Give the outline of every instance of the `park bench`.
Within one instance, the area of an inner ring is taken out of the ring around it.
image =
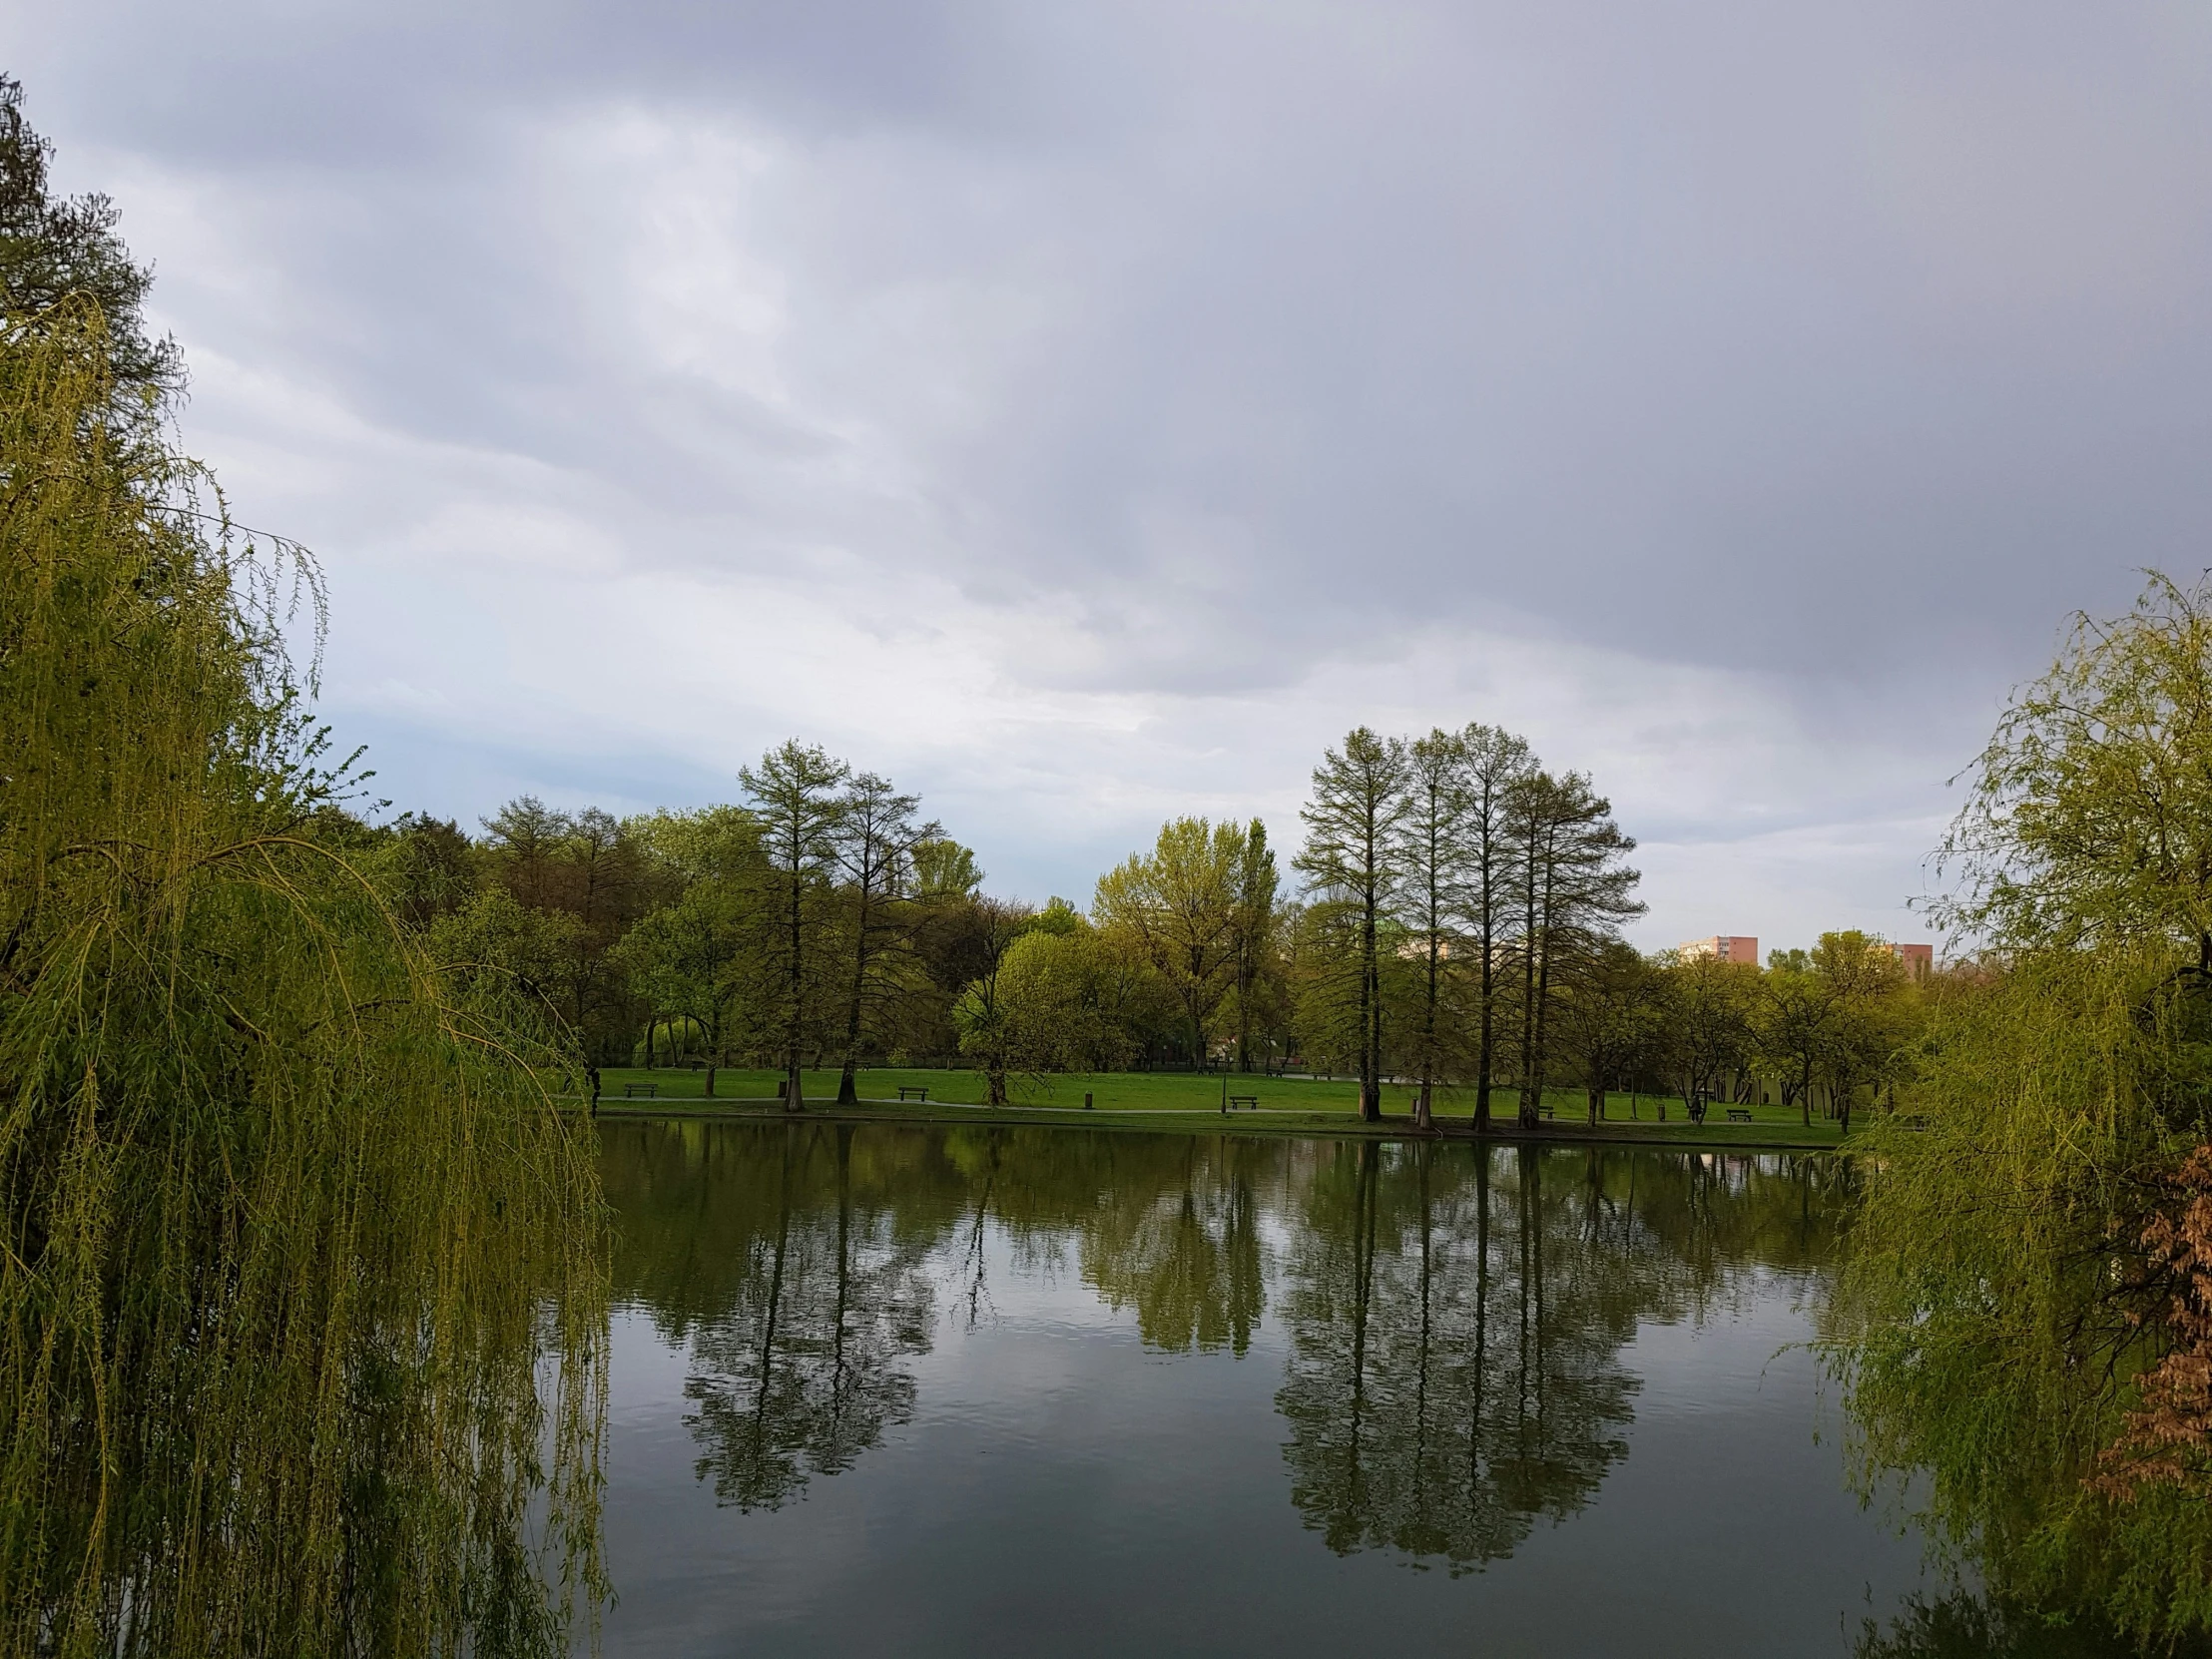
[[[640,1097],[657,1098],[657,1082],[630,1082],[624,1084],[624,1098],[635,1098]]]
[[[1257,1095],[1237,1095],[1233,1094],[1227,1097],[1231,1109],[1245,1108],[1250,1109],[1258,1109],[1259,1101]]]
[[[1539,1118],[1556,1118],[1556,1107],[1553,1103],[1545,1102],[1538,1107]]]
[[[1736,1122],[1749,1123],[1753,1121],[1753,1115],[1750,1109],[1740,1107],[1728,1108],[1727,1117],[1729,1122]]]
[[[928,1090],[926,1086],[900,1086],[897,1090],[898,1099],[903,1102],[911,1097],[925,1103],[928,1096]]]

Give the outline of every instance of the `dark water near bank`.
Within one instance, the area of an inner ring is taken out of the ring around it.
[[[606,1183],[619,1220],[606,1524],[618,1602],[603,1626],[610,1654],[1817,1654],[2025,1651],[1969,1638],[1926,1646],[1898,1623],[1946,1591],[1923,1572],[1921,1546],[1845,1490],[1839,1410],[1803,1343],[1850,1204],[1847,1167],[1823,1158],[1231,1140],[1032,1130],[630,1123],[604,1129]]]

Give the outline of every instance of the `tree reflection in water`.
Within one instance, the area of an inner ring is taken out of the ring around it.
[[[1299,1510],[1339,1553],[1386,1546],[1463,1571],[1509,1555],[1540,1517],[1560,1521],[1585,1506],[1625,1449],[1637,1383],[1619,1357],[1643,1320],[1677,1321],[1744,1292],[1747,1267],[1809,1268],[1832,1244],[1828,1187],[1840,1178],[1836,1166],[1795,1159],[1656,1158],[1646,1154],[1486,1145],[1366,1143],[1322,1148],[1300,1188],[1283,1312],[1291,1353],[1278,1406],[1292,1427],[1286,1450]]]
[[[1050,1129],[692,1124],[608,1126],[605,1186],[622,1219],[615,1292],[688,1352],[699,1473],[728,1505],[771,1509],[800,1495],[811,1477],[844,1469],[915,1409],[914,1360],[930,1350],[941,1280],[963,1325],[993,1318],[987,1275],[993,1247],[1032,1274],[1074,1270],[1156,1350],[1248,1353],[1271,1305],[1286,1348],[1280,1392],[1294,1504],[1336,1551],[1389,1548],[1460,1571],[1510,1554],[1539,1518],[1563,1519],[1587,1504],[1624,1451],[1637,1385],[1621,1355],[1642,1321],[1690,1318],[1747,1290],[1747,1269],[1810,1270],[1829,1259],[1841,1166],[1818,1159],[1673,1157],[1630,1151],[1089,1134]]]
[[[1278,1405],[1289,1424],[1294,1503],[1338,1552],[1388,1546],[1464,1568],[1508,1555],[1540,1514],[1560,1519],[1582,1506],[1624,1449],[1635,1383],[1616,1358],[1635,1326],[1635,1305],[1602,1270],[1563,1193],[1545,1191],[1543,1158],[1490,1149],[1421,1145],[1399,1150],[1369,1143],[1335,1148],[1312,1174],[1284,1305],[1292,1352]]]
[[[735,1136],[706,1125],[680,1125],[661,1133],[609,1135],[608,1189],[626,1223],[616,1266],[617,1297],[649,1308],[664,1338],[690,1347],[693,1369],[685,1389],[696,1408],[688,1419],[702,1448],[696,1469],[724,1503],[744,1509],[775,1508],[799,1495],[813,1475],[839,1473],[913,1411],[915,1383],[902,1362],[929,1349],[935,1321],[934,1287],[926,1267],[940,1229],[913,1223],[945,1186],[932,1161],[891,1137],[857,1136],[851,1126],[811,1126]]]
[[[1142,1175],[1095,1199],[1082,1233],[1083,1276],[1110,1308],[1134,1310],[1141,1340],[1165,1352],[1227,1350],[1245,1356],[1266,1304],[1266,1265],[1260,1237],[1260,1191],[1278,1161],[1273,1145],[1231,1140],[1209,1143],[1193,1137],[1182,1143],[1154,1142]],[[1121,1164],[1135,1163],[1134,1148],[1124,1148]]]
[[[2052,1623],[2001,1603],[1958,1592],[1938,1599],[1912,1598],[1897,1617],[1884,1626],[1868,1619],[1853,1646],[1854,1659],[2131,1659],[2143,1650],[2103,1628],[2077,1622]],[[2175,1656],[2203,1655],[2203,1647],[2174,1648]]]

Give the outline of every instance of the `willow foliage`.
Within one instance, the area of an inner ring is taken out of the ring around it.
[[[2144,1248],[2177,1170],[2212,1128],[2212,593],[2154,575],[2136,609],[2114,623],[2078,618],[2051,673],[2016,697],[1980,762],[1944,853],[1957,882],[1945,918],[1993,947],[1983,972],[1953,976],[1939,991],[1897,1112],[1869,1129],[1867,1196],[1833,1318],[1865,1470],[1925,1469],[1932,1520],[1999,1592],[2045,1608],[2090,1607],[2141,1638],[2166,1639],[2212,1628],[2212,1507],[2201,1479],[2117,1481],[2099,1476],[2140,1415],[2143,1381],[2174,1348],[2171,1280]]]
[[[98,309],[81,297],[11,318],[0,340],[0,1650],[60,1654],[556,1652],[566,1605],[546,1576],[593,1600],[604,1246],[589,1151],[539,1081],[562,1056],[493,985],[450,987],[390,914],[375,885],[314,833],[335,787],[281,647],[285,603],[319,598],[303,559],[236,535],[211,484],[167,447],[115,432],[112,362]]]
[[[2170,953],[2115,949],[2023,957],[2001,980],[1943,999],[1935,1015],[1920,1078],[1904,1091],[1907,1116],[1879,1119],[1866,1133],[1868,1180],[1839,1302],[1832,1311],[1849,1371],[1862,1471],[1925,1469],[1930,1520],[2000,1590],[2043,1606],[2094,1605],[2146,1637],[2212,1626],[2212,1506],[2179,1485],[2148,1486],[2123,1503],[2096,1489],[2095,1476],[2163,1343],[2136,1262],[2155,1171],[2168,1165],[2183,1140],[2164,1125],[2157,1097],[2174,1036],[2160,991],[2173,971]]]
[[[2212,571],[2189,588],[2152,571],[2129,614],[2111,621],[2076,614],[2052,671],[2013,699],[1973,771],[1968,798],[1943,844],[1940,860],[1959,885],[1937,911],[1942,920],[2011,948],[2064,948],[2149,938],[2179,941],[2212,970]]]

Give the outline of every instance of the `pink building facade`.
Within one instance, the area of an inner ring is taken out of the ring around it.
[[[1891,942],[1888,947],[1905,968],[1909,976],[1915,979],[1922,979],[1933,971],[1933,945],[1926,943],[1901,943]]]

